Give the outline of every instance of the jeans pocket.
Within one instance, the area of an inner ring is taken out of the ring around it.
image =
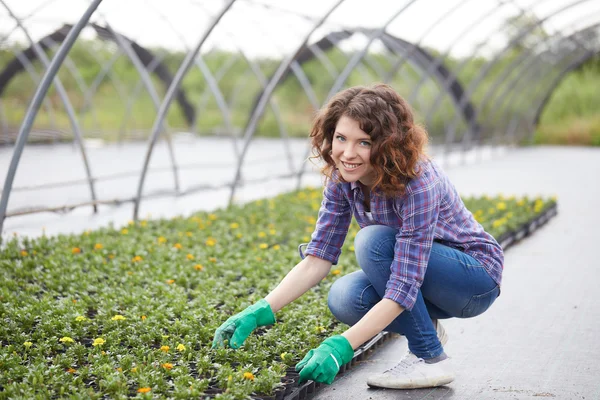
[[[467,305],[462,311],[461,318],[467,318],[476,316],[481,314],[487,310],[493,303],[499,295],[499,287],[497,284],[493,289],[485,293],[478,295],[473,295],[471,299]]]

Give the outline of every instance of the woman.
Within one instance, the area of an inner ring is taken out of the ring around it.
[[[217,329],[213,347],[227,344],[234,348],[240,347],[254,328],[275,323],[274,313],[320,282],[337,262],[353,215],[361,228],[355,239],[355,252],[361,270],[342,277],[332,285],[328,298],[329,309],[337,319],[351,327],[342,334],[330,337],[315,349],[309,351],[296,367],[302,380],[332,383],[341,366],[352,359],[355,349],[381,331],[397,332],[407,338],[409,351],[396,366],[367,380],[369,386],[399,389],[433,387],[450,383],[455,376],[450,360],[442,348],[448,338],[439,320],[453,317],[464,318],[473,317],[486,311],[499,295],[503,263],[503,251],[495,239],[484,230],[467,209],[447,176],[424,152],[428,134],[415,123],[410,107],[390,86],[379,84],[371,87],[352,87],[337,94],[316,117],[311,133],[313,151],[325,164],[323,171],[327,178],[316,227],[306,250],[307,257],[292,269],[277,287],[263,299],[228,320]]]

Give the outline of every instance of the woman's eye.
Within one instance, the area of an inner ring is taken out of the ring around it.
[[[370,142],[366,141],[362,141],[360,142],[362,146],[370,146],[371,144]]]
[[[338,135],[336,135],[335,139],[340,140],[338,141],[343,141],[346,139],[342,136]]]

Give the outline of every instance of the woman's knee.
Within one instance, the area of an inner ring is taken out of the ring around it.
[[[357,260],[361,264],[361,268],[369,263],[369,261],[380,261],[385,258],[393,258],[393,251],[395,240],[396,230],[387,226],[381,225],[372,225],[361,229],[357,234],[354,241],[355,253]]]
[[[328,306],[333,315],[340,321],[349,325],[355,324],[368,310],[361,303],[365,288],[369,283],[359,276],[363,272],[358,270],[359,274],[355,272],[338,279],[330,288],[328,296]]]

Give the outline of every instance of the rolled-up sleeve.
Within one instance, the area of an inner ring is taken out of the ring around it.
[[[329,179],[326,184],[323,193],[323,198],[318,215],[316,226],[306,250],[304,254],[311,255],[332,262],[333,265],[337,264],[341,252],[341,248],[347,235],[352,216],[351,208],[348,199],[344,194],[341,186],[342,184]]]
[[[402,219],[402,227],[396,235],[395,253],[391,268],[391,274],[387,283],[384,297],[399,303],[404,309],[411,310],[416,302],[418,291],[422,284],[429,259],[440,207],[439,188],[437,180],[432,181],[418,180],[419,183],[413,186],[409,185],[405,194],[398,202],[403,203],[398,205],[399,212]]]

